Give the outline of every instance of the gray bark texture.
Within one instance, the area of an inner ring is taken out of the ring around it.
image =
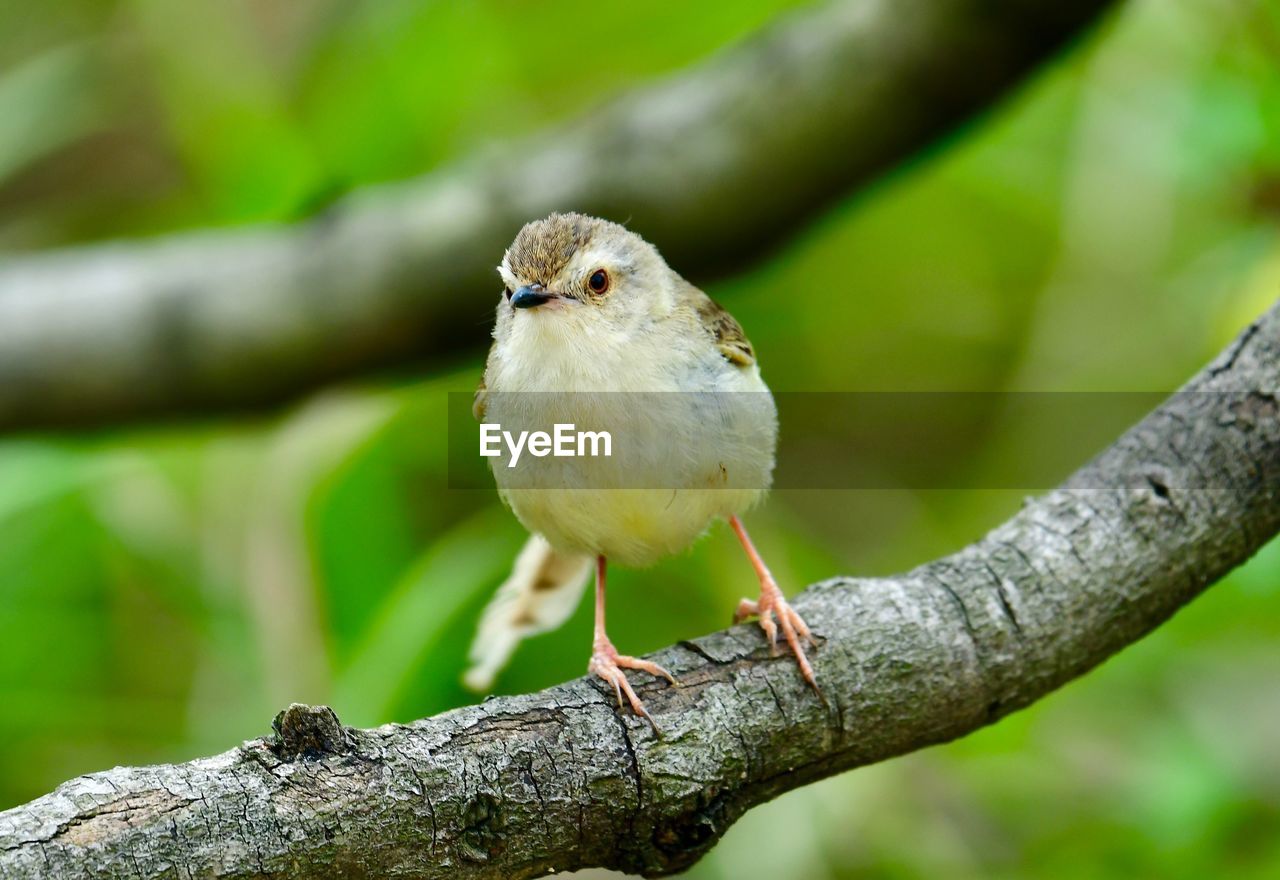
[[[278,402],[336,378],[482,345],[500,286],[493,268],[522,223],[557,210],[575,209],[625,222],[660,247],[671,263],[697,282],[758,258],[824,207],[934,141],[997,100],[1112,5],[1108,0],[1050,3],[1028,0],[840,0],[786,16],[757,36],[680,74],[603,106],[557,129],[479,154],[410,182],[356,191],[313,220],[295,225],[186,233],[144,242],[97,245],[0,261],[0,430],[114,423],[128,419],[248,408]]]
[[[679,688],[632,675],[662,734],[616,707],[608,687],[587,677],[531,695],[498,698],[420,721],[365,730],[344,728],[330,708],[293,706],[276,718],[276,734],[214,757],[177,765],[115,769],[73,779],[50,794],[0,815],[0,878],[524,878],[594,865],[659,876],[691,866],[750,807],[820,778],[964,735],[1038,699],[1150,631],[1280,531],[1280,302],[1185,387],[1057,489],[1034,500],[976,544],[900,576],[880,579],[835,578],[810,587],[794,603],[823,641],[811,654],[826,701],[804,685],[790,656],[772,657],[757,626],[747,624],[667,648],[652,657],[679,676]]]

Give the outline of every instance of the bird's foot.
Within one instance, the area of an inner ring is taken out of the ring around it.
[[[776,584],[770,579],[762,580],[760,598],[756,601],[742,599],[734,615],[734,623],[740,623],[750,617],[756,616],[769,641],[773,654],[777,656],[777,635],[780,628],[797,662],[803,677],[821,697],[821,692],[801,641],[805,640],[812,647],[816,647],[817,643],[806,623],[789,604]]]
[[[619,654],[613,644],[606,639],[595,642],[592,657],[588,666],[588,672],[596,675],[612,685],[618,701],[619,710],[623,708],[623,698],[624,692],[631,707],[637,716],[643,717],[653,724],[653,720],[637,696],[622,669],[633,669],[647,672],[654,676],[666,678],[674,686],[677,682],[670,672],[656,663],[631,656]]]

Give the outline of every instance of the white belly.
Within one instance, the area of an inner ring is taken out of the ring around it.
[[[627,565],[644,566],[689,547],[716,517],[725,518],[745,510],[762,497],[770,482],[776,438],[776,412],[768,391],[687,393],[618,392],[490,395],[489,415],[506,430],[550,430],[557,423],[610,434],[612,455],[562,457],[521,455],[514,468],[507,467],[509,456],[491,460],[500,493],[524,525],[561,550],[605,556]]]
[[[541,534],[559,551],[603,556],[626,565],[644,566],[688,548],[715,519],[739,514],[763,497],[771,481],[777,430],[775,403],[756,369],[731,365],[710,348],[644,351],[632,344],[618,363],[605,363],[600,359],[620,355],[611,348],[597,349],[592,357],[542,344],[537,359],[516,348],[488,376],[484,423],[497,423],[515,436],[521,431],[551,431],[556,424],[573,424],[577,430],[608,431],[612,439],[612,457],[565,457],[520,455],[515,468],[507,468],[509,455],[489,459],[501,496],[528,530]]]
[[[605,556],[626,566],[643,567],[688,548],[714,520],[742,512],[763,496],[763,490],[634,489],[594,490],[557,490],[517,489],[500,492],[525,527],[544,536],[555,548],[568,552]]]

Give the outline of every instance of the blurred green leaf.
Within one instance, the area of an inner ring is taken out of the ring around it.
[[[100,73],[95,55],[89,44],[73,44],[46,51],[6,71],[0,71],[0,119],[7,120],[0,128],[0,186],[16,173],[43,156],[82,136],[103,121],[94,97],[97,77]]]
[[[513,528],[507,511],[491,507],[441,534],[418,558],[382,602],[346,666],[339,673],[335,688],[335,705],[344,717],[360,724],[373,724],[386,720],[411,677],[430,659],[443,630],[457,624],[458,612],[479,594],[493,591],[504,576],[523,540],[518,529]],[[456,656],[432,660],[433,677],[445,690],[456,690],[456,677],[463,671]],[[443,669],[453,671],[452,679],[441,673]]]

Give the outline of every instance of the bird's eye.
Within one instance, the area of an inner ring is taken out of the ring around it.
[[[590,276],[588,280],[588,286],[593,293],[602,294],[608,290],[610,281],[608,273],[603,269],[596,269]]]

